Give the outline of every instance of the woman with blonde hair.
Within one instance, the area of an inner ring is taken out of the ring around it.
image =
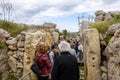
[[[48,46],[46,46],[44,42],[39,42],[37,45],[36,57],[35,57],[39,66],[41,70],[41,73],[38,75],[37,76],[38,80],[49,80],[49,74],[51,74],[52,65],[51,64],[47,54],[48,50]]]

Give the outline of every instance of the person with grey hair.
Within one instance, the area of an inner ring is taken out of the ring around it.
[[[61,52],[61,55],[57,57],[56,58],[54,62],[54,64],[52,72],[51,80],[79,80],[79,76],[80,78],[79,73],[79,69],[77,61],[78,60],[74,57],[76,56],[71,55],[69,51],[70,49],[70,44],[69,43],[65,41],[60,41],[62,42],[58,45]]]

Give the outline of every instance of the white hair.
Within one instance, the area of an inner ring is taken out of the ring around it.
[[[61,52],[68,51],[70,50],[70,44],[69,43],[65,41],[61,41],[59,45],[58,46]]]

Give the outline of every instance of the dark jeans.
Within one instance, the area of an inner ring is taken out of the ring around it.
[[[49,76],[43,76],[45,77],[41,76],[37,76],[38,80],[49,80]]]

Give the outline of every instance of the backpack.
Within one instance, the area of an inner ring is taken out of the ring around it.
[[[37,62],[38,61],[34,61],[31,67],[31,69],[36,75],[40,75],[41,71],[41,70]]]

